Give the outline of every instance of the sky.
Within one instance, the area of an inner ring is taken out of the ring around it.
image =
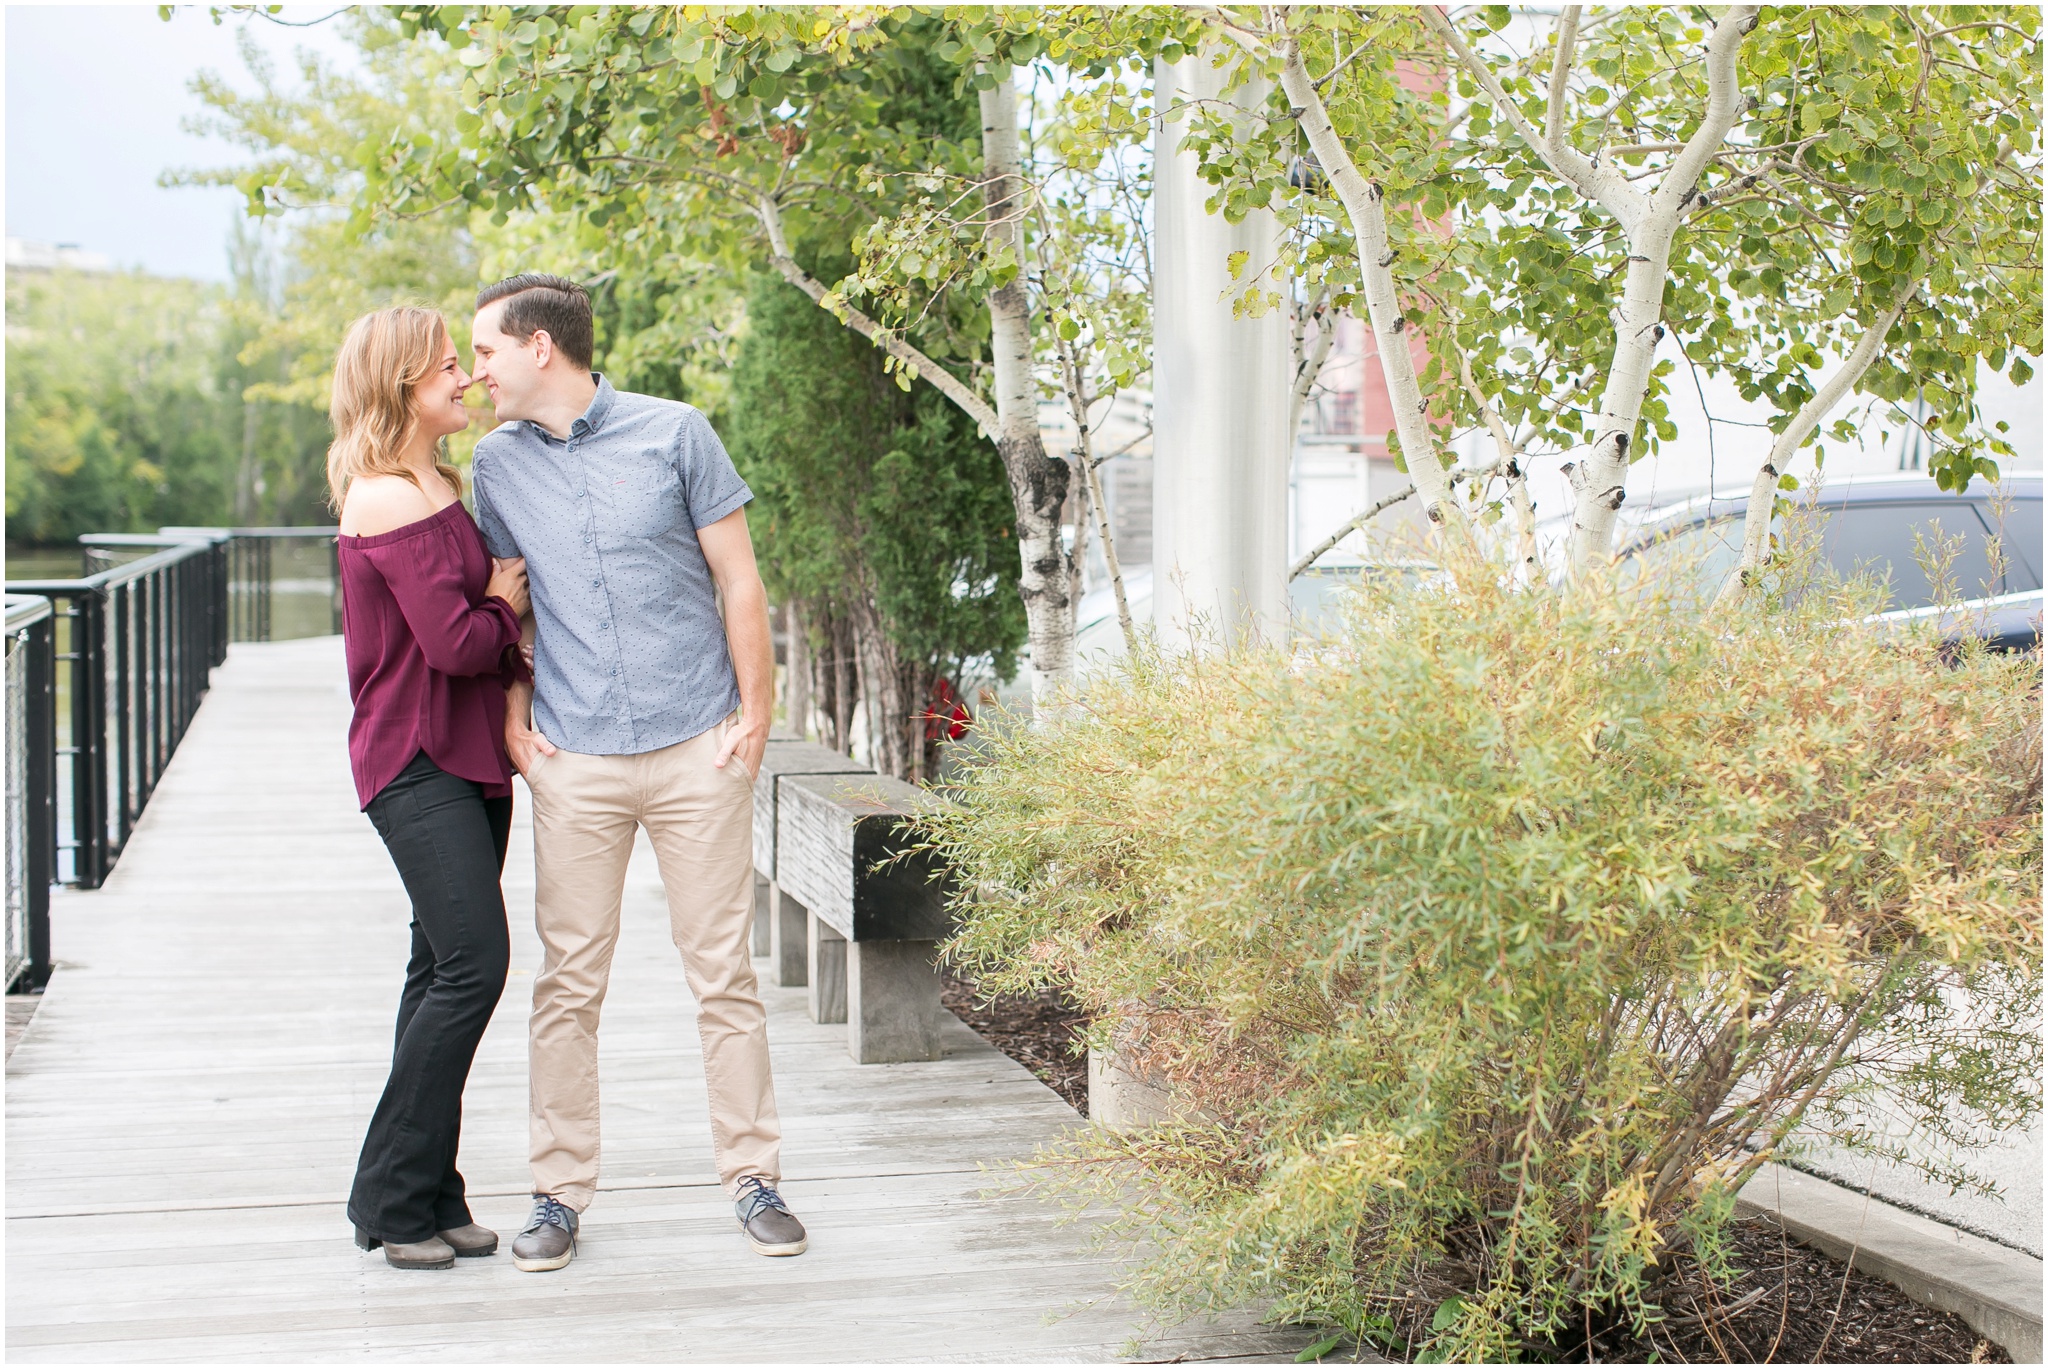
[[[195,73],[210,69],[245,91],[255,89],[237,51],[236,32],[247,26],[285,75],[295,71],[294,49],[309,48],[345,69],[354,66],[354,52],[330,23],[291,28],[232,14],[216,27],[205,6],[180,6],[168,23],[150,6],[7,5],[5,9],[6,96],[6,234],[105,254],[118,266],[218,281],[228,279],[227,238],[242,201],[232,188],[162,188],[156,180],[167,169],[237,165],[247,154],[221,140],[191,135],[183,126],[203,109],[188,87]],[[279,17],[300,22],[332,13],[334,8],[291,6]]]

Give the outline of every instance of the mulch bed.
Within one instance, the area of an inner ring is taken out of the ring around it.
[[[2009,1357],[1956,1316],[1919,1305],[1893,1286],[1791,1240],[1774,1222],[1762,1217],[1743,1220],[1729,1228],[1732,1262],[1741,1272],[1726,1290],[1710,1287],[1694,1263],[1683,1259],[1663,1300],[1667,1319],[1639,1338],[1625,1326],[1596,1330],[1589,1348],[1583,1337],[1568,1339],[1550,1352],[1566,1362],[1643,1363],[2009,1363]],[[942,968],[942,1000],[946,1007],[1007,1056],[1022,1064],[1084,1116],[1088,1115],[1086,1056],[1074,1051],[1088,1018],[1055,990],[983,1000],[973,980]]]
[[[1662,1303],[1668,1319],[1640,1339],[1624,1328],[1594,1335],[1590,1357],[1582,1340],[1564,1347],[1564,1358],[1578,1362],[1809,1363],[2008,1363],[2010,1357],[1955,1316],[1919,1305],[1890,1284],[1791,1240],[1775,1222],[1759,1217],[1740,1221],[1729,1229],[1732,1263],[1743,1271],[1727,1289],[1712,1289],[1689,1260],[1683,1263]]]
[[[1000,995],[985,1003],[972,980],[942,966],[942,1000],[945,1006],[1004,1054],[1022,1064],[1084,1117],[1088,1113],[1086,1056],[1075,1052],[1076,1044],[1088,1018],[1055,991],[1048,990],[1032,995]]]

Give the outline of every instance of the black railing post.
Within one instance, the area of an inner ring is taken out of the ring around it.
[[[340,635],[344,632],[343,599],[339,554],[338,532],[328,543],[332,595],[331,602],[331,630],[334,635]]]
[[[225,662],[231,638],[229,599],[230,566],[229,562],[232,539],[225,537],[216,542],[208,559],[213,582],[208,598],[212,637],[211,664],[217,666]]]
[[[105,695],[106,618],[104,592],[96,589],[73,596],[71,625],[72,799],[76,882],[87,888],[99,888],[110,866],[107,825]]]
[[[25,790],[27,961],[21,984],[38,992],[47,984],[52,969],[49,919],[50,889],[56,878],[55,691],[55,618],[47,615],[28,628],[23,686],[26,723]]]
[[[6,607],[5,790],[6,917],[4,986],[11,992],[39,990],[49,975],[49,896],[54,873],[54,608],[49,596],[9,596]]]
[[[137,772],[136,762],[142,746],[135,715],[135,655],[132,638],[135,623],[133,585],[110,587],[108,594],[110,612],[115,736],[113,747],[118,780],[113,789],[123,833],[127,829],[134,806],[131,792]]]

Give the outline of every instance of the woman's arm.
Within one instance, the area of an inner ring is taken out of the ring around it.
[[[431,668],[452,677],[496,674],[502,667],[504,651],[520,637],[520,611],[526,606],[523,561],[494,572],[489,594],[480,605],[471,605],[462,587],[462,568],[445,538],[426,535],[406,538],[392,545],[364,549],[363,553],[383,576]]]

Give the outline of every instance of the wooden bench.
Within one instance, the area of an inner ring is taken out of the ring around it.
[[[755,919],[752,931],[752,953],[770,958],[769,980],[786,988],[807,985],[807,918],[801,904],[784,905],[777,884],[776,817],[778,780],[784,776],[803,774],[848,774],[873,775],[872,771],[849,757],[813,742],[771,736],[755,783],[752,840],[755,875]]]
[[[914,840],[901,831],[903,819],[929,807],[936,799],[908,783],[878,775],[791,773],[777,778],[776,884],[783,907],[799,903],[806,915],[807,978],[812,1017],[819,1022],[846,1021],[849,1054],[859,1063],[922,1061],[939,1058],[940,980],[934,963],[937,943],[949,933],[946,884],[937,878],[929,856],[896,857]]]

